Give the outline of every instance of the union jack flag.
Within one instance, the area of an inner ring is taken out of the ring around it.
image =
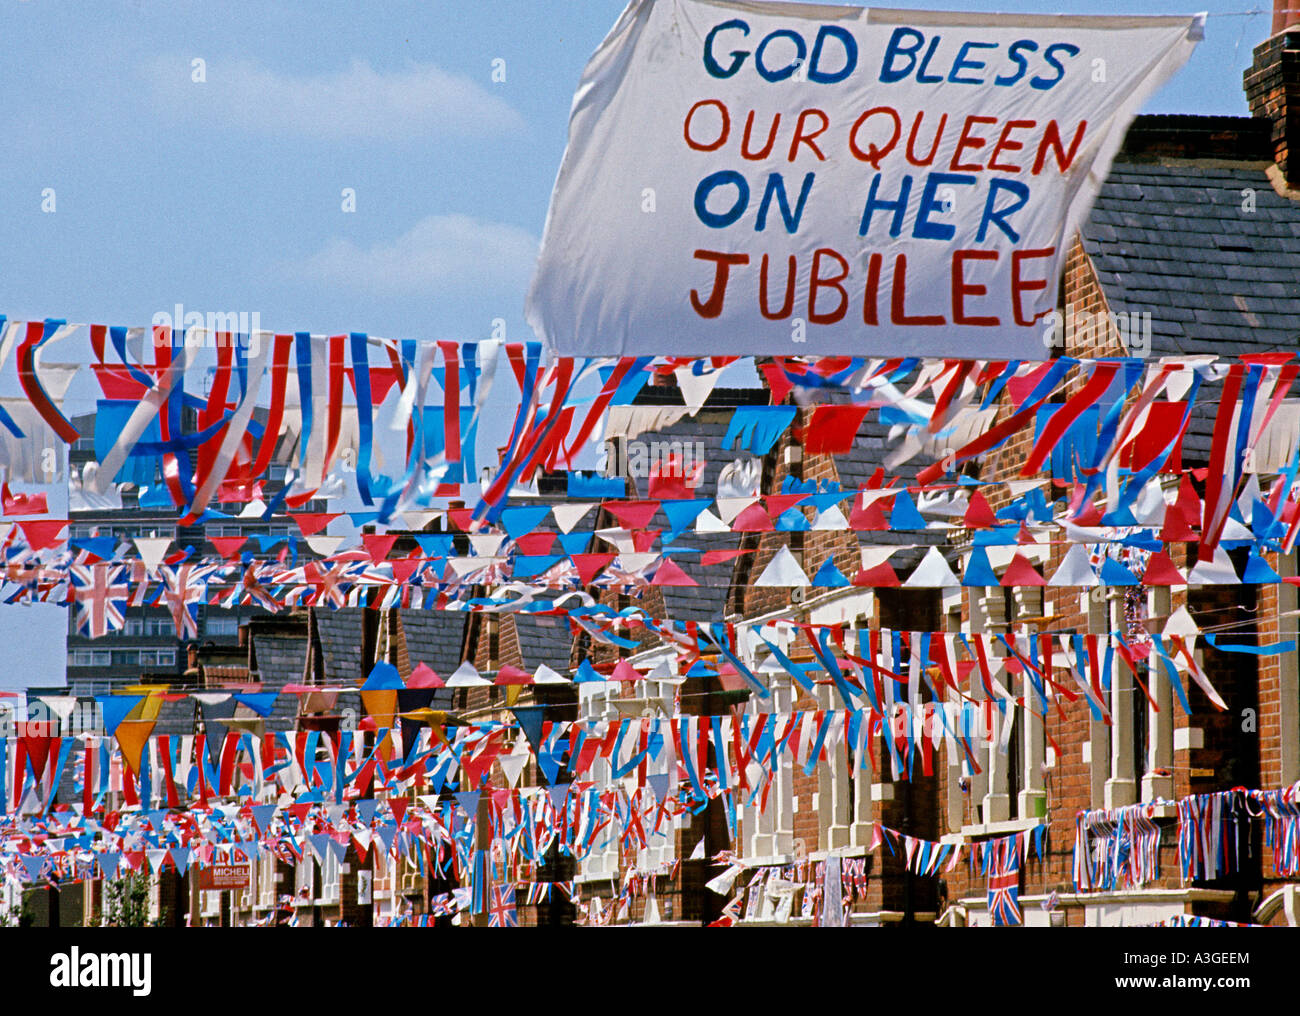
[[[76,625],[79,633],[96,639],[125,626],[125,612],[130,593],[125,567],[103,564],[89,565],[73,565],[69,567],[70,598],[76,606]]]
[[[184,564],[177,568],[164,567],[160,570],[164,580],[163,597],[172,617],[179,639],[193,639],[198,637],[198,608],[204,602],[208,579],[214,570],[212,566],[198,566],[191,564]]]
[[[1018,900],[1020,853],[1018,837],[1012,836],[993,841],[986,846],[990,853],[988,869],[988,891],[987,904],[994,926],[1018,926],[1022,924],[1022,915]]]
[[[493,886],[491,893],[491,901],[489,911],[489,927],[518,927],[516,904],[516,892],[513,884],[504,886]]]

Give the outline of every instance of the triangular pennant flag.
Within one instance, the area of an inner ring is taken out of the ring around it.
[[[1162,586],[1187,585],[1187,579],[1178,569],[1166,551],[1161,550],[1151,554],[1141,580],[1143,585],[1152,586]]]
[[[763,586],[806,587],[811,583],[787,546],[782,544],[754,585]]]
[[[155,720],[122,720],[115,729],[115,736],[122,752],[123,759],[133,772],[139,775],[141,754],[146,743],[156,724]]]
[[[107,734],[114,734],[127,715],[143,700],[145,696],[135,695],[107,695],[94,697],[99,705],[103,722],[103,728]]]
[[[1021,553],[1016,553],[1001,579],[1001,585],[1007,587],[1046,586],[1046,581],[1033,565]]]
[[[516,706],[511,710],[533,752],[537,752],[542,743],[542,729],[545,707],[541,706]]]
[[[1083,544],[1076,543],[1071,545],[1048,584],[1054,587],[1068,587],[1091,588],[1101,584],[1091,565],[1087,549]]]
[[[971,494],[968,506],[963,518],[964,525],[968,528],[973,529],[993,528],[998,526],[999,522],[981,491],[976,490]]]
[[[516,786],[523,770],[529,759],[528,754],[512,755],[499,755],[496,761],[501,768],[507,782],[508,786],[512,788]]]
[[[903,583],[903,587],[939,588],[960,587],[961,583],[949,566],[938,548],[932,546],[909,578]]]
[[[849,581],[839,569],[835,566],[833,558],[828,557],[817,571],[812,580],[812,587],[827,587],[836,588],[850,586]]]
[[[962,581],[962,585],[968,587],[991,587],[1000,585],[1000,581],[989,561],[987,551],[984,547],[977,546],[972,549]]]
[[[670,775],[667,773],[651,773],[647,775],[646,780],[655,796],[657,801],[662,805],[667,798],[670,784]]]
[[[642,529],[646,527],[659,509],[661,503],[657,500],[645,501],[617,501],[605,502],[603,507],[613,515],[623,527],[629,530]]]
[[[698,586],[697,582],[688,575],[669,558],[665,558],[657,570],[650,585],[657,586]]]
[[[890,528],[895,531],[908,530],[922,530],[928,528],[925,520],[920,514],[910,496],[904,491],[900,491],[895,498],[893,509],[890,516]]]
[[[815,531],[840,531],[849,529],[849,525],[838,504],[834,504],[819,512],[811,528]]]
[[[259,716],[266,717],[271,715],[280,692],[260,692],[258,693],[236,693],[232,696],[236,701],[250,709]]]
[[[413,670],[407,681],[406,689],[435,689],[443,687],[444,683],[440,677],[425,662],[420,662]]]
[[[488,686],[492,683],[481,677],[479,672],[469,660],[465,660],[447,680],[445,684],[446,687],[465,687]]]
[[[564,783],[548,787],[547,791],[552,804],[557,812],[563,811],[571,784]]]
[[[453,793],[453,796],[461,808],[470,819],[477,819],[478,805],[482,791],[476,790]]]
[[[551,510],[556,523],[562,533],[569,534],[579,521],[594,507],[594,503],[554,504]]]
[[[150,573],[154,573],[166,555],[167,550],[173,542],[170,538],[162,537],[136,537],[133,541],[146,568]]]
[[[1101,584],[1107,586],[1136,586],[1141,584],[1133,572],[1113,557],[1108,556],[1103,559],[1099,576]]]
[[[378,661],[371,670],[365,682],[361,685],[362,690],[396,690],[404,687],[399,673],[396,667],[385,661]]]
[[[1199,560],[1188,576],[1188,585],[1205,585],[1240,584],[1240,581],[1225,548],[1221,545],[1216,547],[1213,556],[1210,560]]]

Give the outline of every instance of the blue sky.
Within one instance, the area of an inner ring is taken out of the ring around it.
[[[0,63],[0,245],[0,312],[12,319],[50,317],[141,327],[179,302],[189,310],[255,312],[269,330],[364,331],[396,339],[486,339],[499,318],[514,342],[529,338],[522,305],[565,140],[571,98],[584,64],[624,7],[622,0],[452,0],[382,3],[359,13],[355,4],[336,2],[211,2],[0,0],[0,24],[9,58]],[[1260,1],[1211,4],[1206,38],[1184,70],[1153,100],[1146,112],[1246,115],[1240,76],[1269,27],[1269,15],[1240,16]],[[20,629],[31,647],[21,672],[0,673],[0,687],[62,682],[62,611],[0,607],[0,633],[8,644]],[[1062,13],[1055,3],[912,3],[896,0],[890,6]],[[1124,13],[1193,13],[1197,5],[1146,0]],[[1068,13],[1119,14],[1113,1],[1073,0]],[[42,191],[54,189],[54,214],[42,211]],[[344,188],[355,191],[355,212],[343,212]]]

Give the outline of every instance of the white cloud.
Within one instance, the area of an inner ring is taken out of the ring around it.
[[[482,135],[522,129],[524,120],[506,101],[466,76],[451,73],[431,64],[417,64],[398,71],[380,72],[363,61],[354,61],[348,69],[337,73],[308,76],[285,75],[247,61],[207,63],[202,83],[193,81],[190,60],[172,58],[156,60],[146,72],[158,104],[185,118],[208,118],[231,127],[268,134],[305,136],[325,140],[367,139],[416,140],[433,132]]]
[[[538,256],[539,240],[526,231],[510,225],[483,221],[464,215],[435,215],[424,218],[396,240],[363,248],[348,240],[335,238],[314,255],[286,267],[288,274],[302,280],[375,295],[503,295],[524,292]]]

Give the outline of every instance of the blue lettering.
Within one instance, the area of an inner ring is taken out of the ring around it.
[[[1021,236],[1007,221],[1008,217],[1025,206],[1029,200],[1030,188],[1022,182],[1006,178],[995,177],[991,180],[976,239],[978,243],[984,243],[990,224],[996,225],[1012,242],[1019,242]],[[1000,209],[995,208],[1000,191],[1006,191],[1015,196],[1013,203]]]
[[[748,50],[734,50],[729,54],[733,59],[728,67],[724,69],[713,56],[713,46],[715,37],[721,32],[728,29],[740,29],[743,35],[749,35],[749,25],[741,19],[733,19],[714,26],[706,36],[703,58],[704,65],[709,74],[716,78],[728,78],[736,74],[749,54]]]
[[[1017,65],[1018,69],[1013,74],[1000,76],[995,79],[995,84],[1001,86],[1011,86],[1020,80],[1028,70],[1028,62],[1021,54],[1022,49],[1032,52],[1036,52],[1038,48],[1036,41],[1022,39],[1012,43],[1008,49],[1008,57]]]
[[[917,83],[940,83],[943,79],[942,75],[927,75],[926,71],[937,50],[941,40],[941,36],[936,36],[931,39],[930,44],[918,70],[916,76]]]
[[[966,174],[930,173],[922,193],[913,231],[913,236],[919,239],[951,240],[955,234],[955,227],[947,223],[937,223],[930,221],[929,217],[932,212],[937,211],[945,212],[949,210],[944,203],[934,200],[939,186],[950,185],[964,185],[973,186],[976,182],[976,177]]]
[[[794,211],[791,212],[782,174],[774,172],[769,175],[762,200],[758,210],[755,231],[763,231],[766,227],[767,216],[772,197],[776,198],[781,216],[787,232],[793,234],[798,228],[808,195],[816,174],[810,171],[805,176]]]
[[[1080,51],[1079,47],[1066,43],[1055,43],[1047,47],[1044,52],[1044,60],[1058,71],[1056,76],[1051,78],[1037,76],[1030,80],[1031,87],[1040,90],[1050,89],[1064,77],[1065,68],[1055,57],[1057,51],[1063,52],[1072,57],[1077,56]]]
[[[807,53],[806,44],[800,34],[788,29],[779,29],[766,36],[760,44],[755,55],[756,66],[761,77],[770,82],[777,82],[790,78],[798,67],[802,65]],[[795,45],[796,53],[795,59],[785,66],[777,69],[768,68],[763,57],[769,44],[778,38],[790,39]]]
[[[840,26],[826,25],[819,30],[813,47],[807,79],[816,83],[831,84],[840,82],[849,76],[856,67],[858,52],[856,40],[850,32]],[[821,71],[820,64],[823,45],[827,37],[838,39],[843,47],[845,59],[844,65],[840,70],[833,72]]]
[[[881,83],[895,83],[908,77],[915,66],[917,55],[925,39],[922,34],[911,28],[899,27],[894,30],[887,46],[879,78]],[[907,57],[906,66],[900,70],[895,67],[896,58],[900,56]],[[904,45],[908,40],[912,43],[911,47]]]
[[[983,84],[983,78],[958,77],[959,72],[966,70],[980,70],[985,68],[986,64],[982,61],[968,59],[968,54],[971,49],[997,49],[997,44],[993,43],[966,41],[960,48],[948,76],[948,81],[953,83],[976,84]]]
[[[859,236],[867,236],[874,213],[878,210],[892,210],[893,214],[890,232],[891,238],[896,238],[900,235],[912,184],[912,177],[908,175],[903,176],[898,199],[894,201],[879,199],[878,194],[882,174],[878,173],[873,177],[864,210],[859,231]]]
[[[703,179],[697,187],[694,203],[695,212],[702,223],[712,228],[718,229],[725,228],[735,223],[746,210],[749,199],[749,187],[743,176],[735,170],[723,170],[714,173]],[[711,212],[707,207],[707,199],[716,188],[729,185],[737,187],[737,197],[730,209],[721,213]]]

